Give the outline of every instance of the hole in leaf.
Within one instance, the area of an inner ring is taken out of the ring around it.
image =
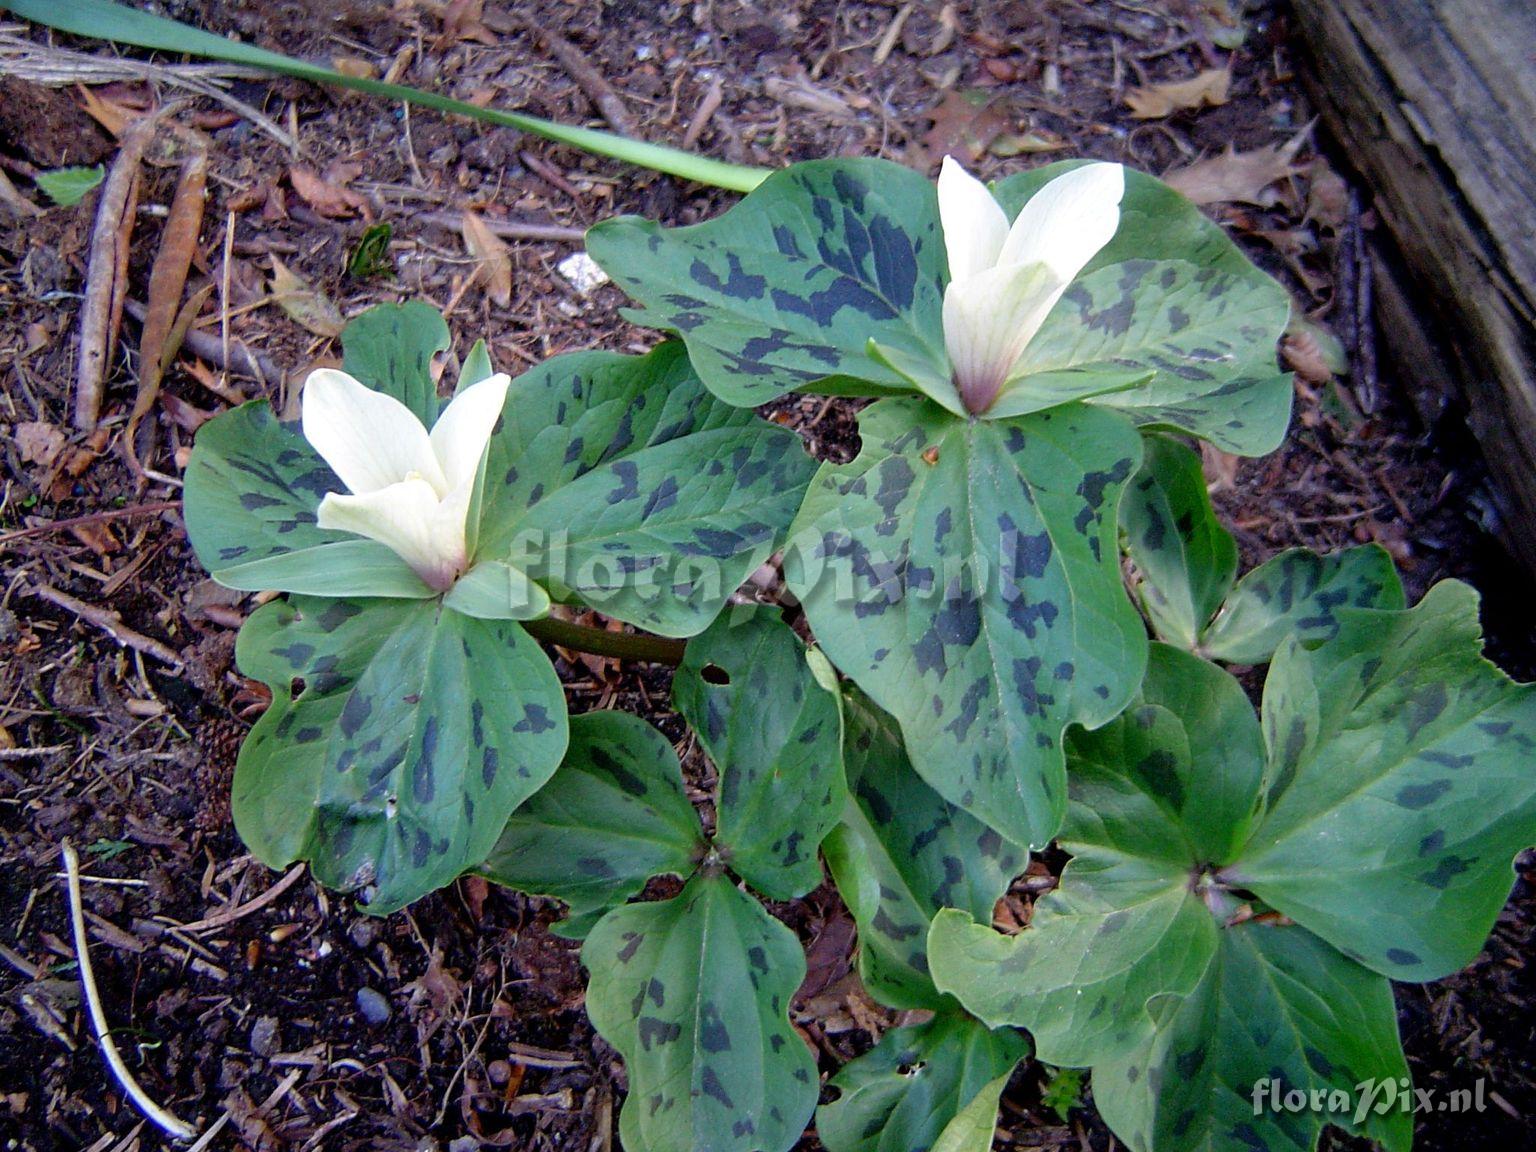
[[[703,680],[707,683],[719,686],[725,686],[731,683],[730,675],[725,669],[714,663],[709,663],[703,667],[700,674]]]
[[[297,698],[306,690],[306,681],[301,677],[293,677],[290,682],[290,697]]]

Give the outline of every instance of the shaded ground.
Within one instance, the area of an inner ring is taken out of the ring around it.
[[[249,603],[204,581],[172,510],[134,514],[15,537],[20,528],[172,500],[192,426],[239,395],[287,400],[285,379],[224,378],[184,355],[168,376],[144,459],[161,478],[137,485],[118,443],[137,367],[132,323],[108,393],[109,438],[88,442],[69,431],[78,300],[88,253],[95,198],[0,232],[0,968],[0,1140],[21,1149],[132,1147],[139,1118],[109,1081],[80,1009],[57,853],[65,836],[83,847],[88,874],[126,881],[86,885],[97,975],[124,1055],[152,1095],[201,1128],[229,1116],[215,1146],[286,1149],[501,1147],[611,1148],[623,1069],[586,1023],[575,948],[547,934],[551,908],[466,881],[386,920],[364,917],[301,877],[269,903],[224,925],[180,930],[266,893],[280,878],[248,859],[228,822],[227,793],[235,749],[264,696],[231,669],[234,633]],[[1233,145],[1241,154],[1295,140],[1310,116],[1293,81],[1284,14],[1267,7],[1250,16],[1244,48],[1228,53],[1215,4],[1106,2],[923,5],[706,2],[490,5],[347,1],[327,6],[171,0],[170,14],[298,54],[359,62],[404,81],[572,122],[597,122],[593,102],[540,37],[554,29],[615,87],[643,134],[749,164],[875,152],[921,166],[945,149],[992,144],[975,162],[989,176],[1075,152],[1165,172]],[[475,285],[453,213],[472,207],[490,220],[581,228],[619,210],[685,223],[718,212],[732,199],[521,137],[291,82],[238,79],[231,92],[297,135],[298,154],[204,99],[177,114],[212,140],[210,199],[196,281],[214,285],[210,315],[227,306],[231,336],[262,352],[290,383],[337,348],[258,299],[273,255],[349,314],[380,300],[419,296],[449,309],[460,355],[483,333],[498,364],[516,367],[577,346],[638,347],[655,338],[624,324],[614,288],[585,297],[555,269],[575,242],[511,240],[511,302],[498,307]],[[1332,383],[1302,344],[1297,424],[1285,448],[1264,461],[1208,461],[1248,565],[1294,543],[1323,548],[1376,539],[1396,554],[1414,600],[1438,578],[1464,576],[1484,590],[1491,655],[1519,677],[1536,675],[1530,596],[1479,524],[1483,478],[1451,412],[1425,426],[1411,400],[1436,384],[1381,367],[1379,413],[1360,415],[1361,354],[1353,382]],[[1486,1113],[1420,1118],[1421,1149],[1523,1147],[1536,1127],[1536,984],[1528,967],[1536,909],[1524,874],[1482,960],[1453,980],[1399,991],[1402,1027],[1418,1083],[1446,1090],[1487,1078]],[[1352,240],[1347,188],[1304,136],[1282,177],[1249,190],[1256,203],[1212,206],[1258,261],[1287,280],[1311,315],[1337,323],[1341,240]],[[811,974],[796,1009],[828,1072],[890,1022],[847,979],[852,931],[834,896],[825,890],[780,912],[809,945]],[[0,162],[25,190],[30,169],[109,157],[113,144],[67,97],[31,87],[0,100]],[[1002,1148],[1110,1148],[1110,1137],[1087,1111],[1065,1125],[1039,1106],[1040,1069],[1027,1065],[1004,1100]],[[575,711],[612,704],[649,715],[680,739],[660,672],[560,659]],[[1129,117],[1126,90],[1230,64],[1234,80],[1227,104],[1146,122]],[[852,453],[852,405],[811,398],[775,406],[821,456]],[[151,155],[130,272],[130,295],[142,300],[175,165]],[[116,613],[129,629],[168,647],[177,664],[119,645],[73,610],[34,595],[41,584]],[[387,271],[364,281],[344,273],[369,216],[394,226]],[[170,85],[119,84],[95,91],[114,104],[179,95]],[[296,167],[360,198],[306,197]]]

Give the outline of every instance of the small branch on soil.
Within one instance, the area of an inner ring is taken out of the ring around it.
[[[125,626],[116,612],[86,603],[45,584],[27,586],[25,590],[31,595],[47,601],[74,614],[86,622],[106,632],[121,644],[178,669],[183,663],[179,655],[161,642],[145,636]]]
[[[567,226],[532,223],[486,216],[480,219],[494,235],[504,239],[571,242],[580,243],[584,241],[585,233],[582,229]],[[434,211],[417,214],[414,218],[422,223],[446,229],[457,233],[462,231],[463,213],[454,211]]]
[[[224,927],[272,903],[295,884],[305,870],[305,865],[300,863],[293,866],[281,879],[260,895],[231,909],[227,909],[198,921],[176,926],[176,931],[184,933],[197,933]]]
[[[634,120],[623,101],[606,79],[588,62],[583,52],[555,31],[530,24],[528,29],[544,42],[545,46],[593,103],[611,127],[626,137],[638,140],[642,137]]]
[[[79,354],[73,419],[75,427],[90,432],[98,423],[112,351],[117,337],[125,294],[129,251],[138,193],[140,162],[156,130],[157,115],[138,120],[127,130],[100,194],[90,245],[90,254],[80,314]]]
[[[265,355],[253,352],[242,344],[231,340],[227,354],[221,338],[193,327],[186,330],[181,342],[185,349],[223,371],[241,374],[257,380],[277,382],[284,378],[282,370]],[[146,305],[131,299],[125,302],[125,311],[142,323],[147,313]]]
[[[98,993],[89,955],[80,883],[78,854],[70,843],[66,840],[62,846],[62,857],[65,868],[77,964],[91,1020],[98,1044],[113,1075],[138,1109],[165,1132],[180,1141],[191,1141],[197,1133],[192,1127],[163,1109],[140,1087],[123,1062],[112,1039]]]
[[[50,755],[70,751],[70,745],[52,745],[54,746],[36,747],[6,748],[0,750],[0,762],[16,761],[25,759],[40,758]]]
[[[0,546],[17,540],[64,530],[84,525],[122,518],[180,510],[180,501],[161,501],[126,508],[107,510],[37,525],[0,534]]]
[[[664,664],[675,666],[682,662],[686,641],[638,633],[617,633],[547,617],[522,624],[526,631],[537,639],[560,646],[602,656]]]

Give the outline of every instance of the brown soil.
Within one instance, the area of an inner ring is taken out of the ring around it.
[[[551,907],[467,881],[382,920],[301,878],[274,901],[224,927],[192,933],[175,929],[263,894],[280,878],[249,859],[229,824],[227,794],[235,750],[263,695],[232,670],[233,631],[251,603],[213,588],[196,565],[174,512],[145,513],[4,539],[19,528],[177,498],[165,481],[136,485],[115,440],[90,442],[70,430],[76,318],[95,204],[93,198],[0,232],[0,749],[56,749],[0,761],[0,1144],[25,1150],[130,1147],[141,1120],[109,1078],[81,1010],[57,847],[66,836],[82,848],[88,875],[129,881],[86,884],[97,976],[120,1049],[151,1095],[201,1128],[229,1116],[215,1148],[612,1148],[623,1067],[587,1024],[575,947],[549,934]],[[1001,131],[1063,151],[976,160],[988,176],[1079,152],[1160,172],[1232,145],[1242,152],[1293,138],[1311,115],[1294,83],[1284,11],[1260,4],[1241,51],[1216,49],[1196,3],[1056,2],[930,4],[616,0],[595,6],[545,0],[514,6],[453,3],[242,4],[231,0],[171,0],[169,14],[295,54],[367,61],[384,72],[408,51],[400,80],[576,123],[599,122],[592,101],[545,49],[539,30],[558,31],[611,83],[646,137],[677,143],[717,83],[721,103],[695,137],[705,153],[764,166],[832,154],[881,154],[923,166],[932,116],[948,87],[981,92],[991,111],[980,119],[941,115],[936,145]],[[202,99],[177,115],[206,129],[213,147],[199,280],[228,285],[232,332],[293,378],[337,349],[270,307],[246,311],[274,254],[349,314],[377,301],[416,296],[448,306],[459,354],[484,333],[499,364],[519,366],[576,347],[636,348],[655,339],[623,322],[614,288],[584,299],[554,269],[573,243],[513,241],[513,299],[501,308],[462,282],[471,269],[456,231],[431,217],[468,207],[511,220],[582,227],[622,210],[681,224],[720,212],[733,198],[516,135],[293,82],[237,79],[231,92],[299,135],[299,160],[244,118],[224,123]],[[1352,381],[1300,384],[1295,428],[1284,449],[1264,461],[1211,461],[1220,509],[1237,528],[1248,565],[1297,543],[1320,549],[1376,539],[1395,552],[1414,599],[1436,580],[1460,575],[1484,591],[1491,656],[1524,679],[1536,674],[1532,600],[1481,526],[1485,478],[1452,410],[1424,425],[1414,402],[1436,384],[1382,368],[1380,412],[1362,417]],[[1524,1147],[1536,1131],[1536,985],[1528,967],[1536,910],[1525,871],[1482,959],[1453,980],[1399,990],[1402,1028],[1417,1082],[1444,1091],[1486,1077],[1490,1107],[1481,1115],[1420,1117],[1420,1149]],[[1306,143],[1267,206],[1225,205],[1214,213],[1325,322],[1337,290],[1340,188],[1326,158]],[[849,920],[828,888],[778,911],[811,948],[811,976],[796,1008],[829,1073],[887,1022],[849,990]],[[24,191],[33,168],[100,158],[102,135],[45,91],[0,102],[0,164]],[[575,711],[614,705],[642,712],[682,739],[659,672],[559,658]],[[1088,1111],[1064,1125],[1039,1105],[1040,1069],[1026,1064],[1005,1099],[1003,1148],[1110,1148],[1112,1139]],[[369,214],[393,225],[393,272],[362,282],[343,271],[366,220],[333,216],[296,193],[287,172],[296,164],[362,194]],[[168,375],[146,462],[173,478],[192,422],[227,405],[185,357]],[[1227,104],[1145,123],[1128,117],[1125,89],[1231,63],[1234,84]],[[846,456],[856,447],[852,404],[807,398],[774,406],[820,456]],[[178,671],[30,592],[41,584],[113,611],[127,627],[181,654]],[[107,398],[115,437],[132,402],[138,329],[129,323]],[[129,287],[142,300],[160,222],[140,209]],[[176,167],[152,153],[140,206],[169,204]],[[176,90],[121,84],[98,92],[119,104]],[[282,380],[233,380],[246,396],[286,397]]]

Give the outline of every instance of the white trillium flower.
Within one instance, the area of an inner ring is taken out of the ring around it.
[[[511,378],[498,373],[463,389],[449,404],[429,432],[413,412],[397,399],[369,388],[345,372],[323,368],[310,374],[302,391],[302,425],[304,436],[348,488],[349,494],[327,493],[318,508],[317,523],[321,528],[352,532],[391,547],[433,590],[445,591],[467,568],[467,521],[479,467],[504,403]]]
[[[1120,164],[1090,163],[1059,176],[1037,191],[1010,226],[1006,213],[986,186],[946,156],[936,187],[951,279],[942,303],[945,342],[961,401],[971,414],[987,411],[1004,387],[1023,353],[1071,282],[1118,231],[1125,175]]]

